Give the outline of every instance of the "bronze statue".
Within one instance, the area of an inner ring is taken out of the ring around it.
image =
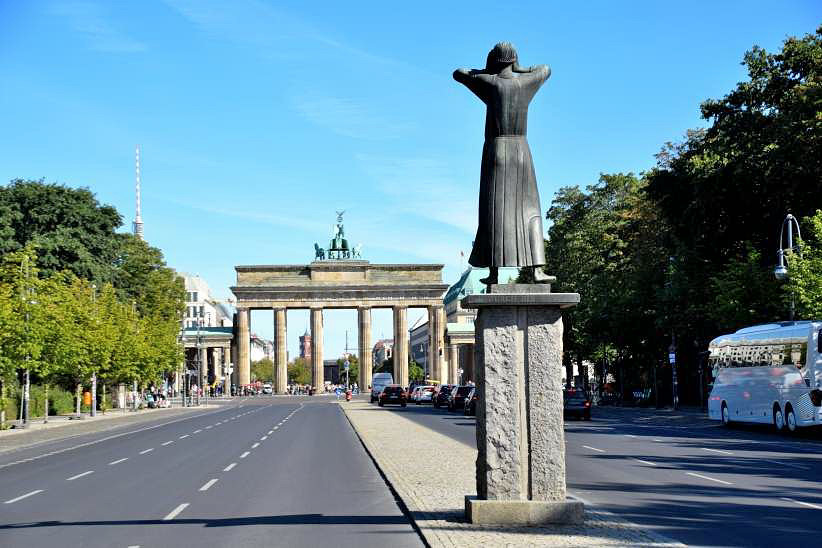
[[[546,64],[523,69],[519,66],[517,52],[511,43],[503,42],[497,44],[488,55],[485,69],[457,69],[453,75],[454,79],[466,86],[486,104],[485,142],[483,148],[481,171],[478,228],[469,263],[477,267],[489,267],[490,275],[481,282],[488,284],[498,283],[498,266],[531,267],[537,283],[550,280],[540,267],[545,264],[545,255],[541,208],[530,149],[526,139],[528,106],[533,97],[552,72]]]

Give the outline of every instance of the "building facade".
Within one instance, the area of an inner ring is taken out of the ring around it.
[[[305,333],[299,337],[300,357],[305,359],[306,361],[310,361],[312,356],[312,343],[311,336],[307,329],[306,329]]]
[[[380,367],[384,361],[392,357],[393,355],[393,349],[394,343],[393,339],[380,339],[375,344],[372,350],[372,363],[374,364],[374,368]],[[369,385],[370,383],[370,379],[368,379]]]

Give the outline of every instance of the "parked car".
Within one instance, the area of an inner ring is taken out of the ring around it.
[[[572,416],[585,420],[591,420],[591,402],[588,396],[584,390],[569,389],[563,391],[564,411],[564,417],[568,418]]]
[[[464,408],[463,412],[465,416],[476,416],[476,408],[478,397],[478,391],[476,387],[472,387],[471,390],[465,399]]]
[[[415,402],[418,406],[423,403],[431,403],[435,394],[436,390],[435,386],[422,386],[418,388],[419,392]]]
[[[393,377],[391,373],[376,373],[372,375],[370,403],[377,402],[382,391],[387,386],[393,384]]]
[[[387,404],[398,404],[405,408],[407,404],[407,393],[401,385],[392,384],[384,387],[378,398],[378,405],[381,407]]]
[[[435,408],[448,405],[448,398],[451,392],[455,385],[444,384],[446,385],[441,385],[433,397],[432,401]]]
[[[410,402],[416,402],[419,395],[420,390],[420,386],[414,388],[409,391],[408,400]]]
[[[456,386],[451,392],[448,398],[448,410],[450,411],[463,410],[464,408],[466,397],[474,387],[469,385],[462,385],[460,386]]]

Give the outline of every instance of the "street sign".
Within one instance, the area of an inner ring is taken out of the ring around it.
[[[676,362],[676,354],[672,352],[670,352],[668,358],[669,356],[669,363],[671,364],[675,364]]]
[[[344,368],[347,372],[350,368],[350,363],[347,359],[344,363]]]

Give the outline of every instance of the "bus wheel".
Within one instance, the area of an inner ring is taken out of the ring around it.
[[[785,425],[783,413],[782,412],[778,405],[774,405],[773,416],[773,423],[777,432],[782,431]]]
[[[727,406],[725,402],[722,403],[721,412],[721,418],[722,422],[725,426],[729,426],[730,424],[730,417],[729,412]]]
[[[794,411],[790,405],[786,405],[786,424],[789,432],[794,433],[797,428],[797,423]]]

